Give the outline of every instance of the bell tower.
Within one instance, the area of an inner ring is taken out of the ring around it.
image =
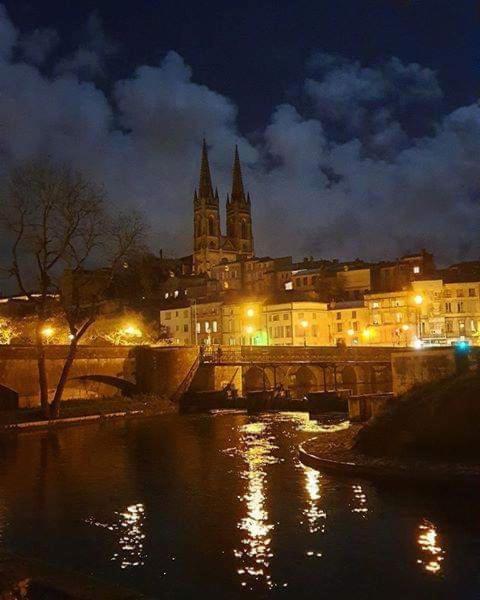
[[[238,148],[236,145],[235,150],[232,178],[232,187],[230,196],[227,195],[226,216],[227,214],[227,237],[231,242],[238,254],[247,257],[252,257],[254,252],[252,225],[250,196],[245,194],[242,177]]]
[[[201,273],[208,272],[212,266],[219,262],[221,234],[220,225],[219,198],[217,190],[213,191],[206,142],[204,138],[202,148],[200,174],[198,192],[194,191],[194,245],[193,264],[195,273]]]

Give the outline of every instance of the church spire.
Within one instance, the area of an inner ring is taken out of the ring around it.
[[[235,152],[233,168],[232,190],[231,193],[231,202],[235,203],[237,202],[241,202],[245,203],[246,201],[241,171],[241,168],[238,150],[238,146],[236,144],[235,148]]]
[[[203,140],[201,161],[200,176],[198,194],[199,198],[211,199],[212,201],[214,198],[213,189],[208,158],[208,152],[205,137]]]

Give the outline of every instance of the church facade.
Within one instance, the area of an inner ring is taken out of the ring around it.
[[[212,267],[226,261],[230,262],[253,257],[254,253],[250,196],[244,191],[238,148],[235,148],[232,176],[232,186],[231,191],[226,200],[226,235],[222,235],[218,190],[213,188],[208,158],[208,150],[204,139],[202,150],[199,185],[194,194],[194,241],[193,264],[194,272],[210,274]]]

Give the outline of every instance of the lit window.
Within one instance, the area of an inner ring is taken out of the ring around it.
[[[284,288],[285,286],[285,290],[292,290],[293,288],[293,282],[289,281],[291,282],[286,282]]]
[[[205,332],[208,333],[210,332],[210,325],[208,321],[206,321],[205,324]]]
[[[201,325],[198,321],[196,324],[196,332],[199,333],[201,332]]]
[[[169,297],[169,293],[167,293],[169,292],[165,293],[165,299],[168,299]]]
[[[413,269],[413,273],[415,274],[419,274],[420,272],[420,266],[414,266]]]
[[[379,308],[379,302],[373,302],[372,304],[372,308]]]
[[[213,332],[217,332],[217,321],[213,321],[212,326]]]
[[[180,291],[176,290],[174,292],[174,297],[177,298],[179,294],[179,292]]]

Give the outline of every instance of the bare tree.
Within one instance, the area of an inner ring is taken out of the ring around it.
[[[33,306],[36,317],[36,341],[40,402],[47,418],[58,418],[63,393],[80,341],[95,320],[100,306],[116,270],[120,268],[127,257],[143,240],[145,228],[139,215],[122,215],[112,218],[107,214],[104,191],[89,181],[80,173],[65,167],[59,167],[48,161],[34,161],[22,165],[11,172],[6,193],[2,222],[11,244],[11,259],[8,270],[21,292]],[[59,380],[56,384],[53,399],[49,401],[49,385],[46,366],[44,331],[49,318],[59,314],[68,322],[70,344]],[[102,268],[88,272],[88,262],[101,260]]]

